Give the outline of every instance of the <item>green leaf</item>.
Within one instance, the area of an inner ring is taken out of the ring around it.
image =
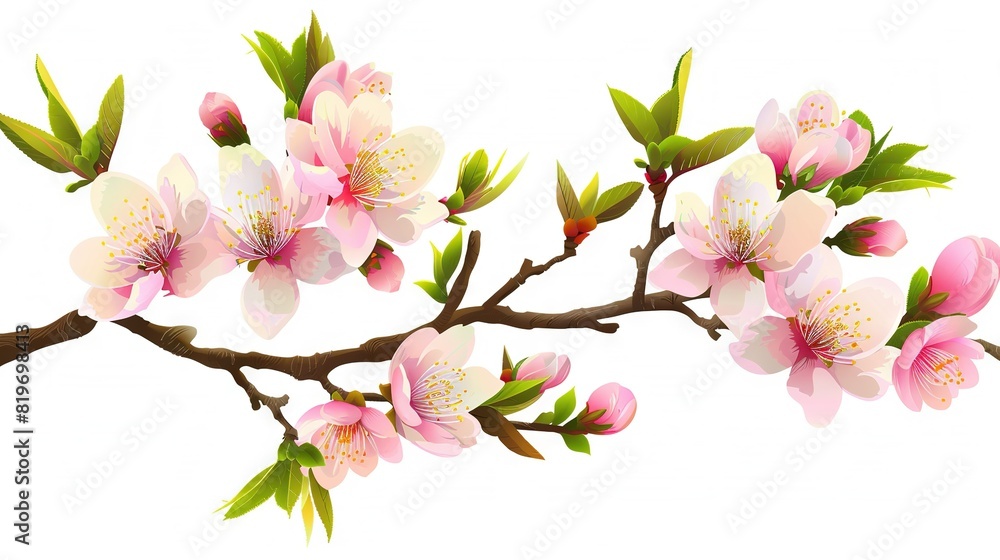
[[[955,179],[952,175],[945,173],[910,166],[901,164],[887,164],[877,168],[872,167],[859,184],[866,187],[871,187],[890,180],[905,179],[919,179],[931,181],[939,183],[945,183]]]
[[[554,424],[555,412],[543,412],[535,419],[535,423],[549,424],[550,425]]]
[[[756,262],[750,262],[746,264],[748,272],[753,276],[762,282],[765,282],[764,272]]]
[[[102,100],[99,110],[97,125],[97,131],[101,147],[101,152],[98,158],[96,168],[99,173],[108,169],[120,133],[125,105],[124,82],[123,78],[120,74],[112,84]]]
[[[866,187],[861,186],[849,187],[836,202],[836,206],[841,207],[855,204],[860,201],[867,191]]]
[[[279,40],[261,31],[254,31],[259,41],[259,49],[272,61],[280,81],[279,86],[285,94],[288,99],[295,100],[299,99],[299,93],[306,85],[298,81],[293,56],[282,44]]]
[[[244,39],[249,43],[255,53],[268,76],[277,87],[284,93],[284,86],[282,82],[281,71],[278,67],[277,62],[272,59],[270,53],[251,39],[244,35]]]
[[[282,461],[279,466],[279,476],[275,494],[275,498],[277,505],[287,512],[290,518],[293,509],[299,497],[301,491],[303,479],[299,465],[296,461]]]
[[[649,167],[653,169],[659,169],[662,167],[663,159],[659,151],[658,144],[656,143],[650,143],[646,148],[647,159],[649,159]]]
[[[502,362],[502,370],[509,370],[507,369],[513,370],[513,366],[512,361],[506,346],[505,345],[503,349]]]
[[[644,105],[628,94],[620,90],[609,88],[613,103],[618,114],[629,133],[636,141],[645,146],[652,142],[657,142],[660,138],[659,126],[652,113]]]
[[[277,452],[277,461],[284,461],[287,459],[293,458],[293,456],[298,450],[293,440],[282,440],[282,442],[279,446]],[[290,449],[294,447],[295,448],[294,452],[290,453]]]
[[[80,147],[81,133],[79,127],[66,104],[59,93],[52,79],[39,56],[36,56],[36,72],[41,88],[47,97],[49,118],[53,134],[57,137],[73,147]]]
[[[101,155],[101,147],[98,126],[96,124],[82,136],[80,153],[84,157],[91,163],[90,167],[92,170]]]
[[[444,275],[443,258],[443,253],[431,242],[431,246],[433,254],[433,273],[435,282],[442,292],[447,292],[447,284],[448,278]]]
[[[318,21],[314,12],[312,14],[310,26],[308,30],[306,42],[306,83],[308,83],[320,68],[327,64],[335,59],[335,55],[330,42],[329,36],[323,33]]]
[[[446,284],[450,280],[457,268],[462,255],[463,239],[462,231],[460,230],[445,248],[442,259],[442,266]]]
[[[257,475],[231,500],[222,507],[228,507],[224,519],[232,519],[246,514],[268,500],[276,491],[279,473],[279,462],[263,470]]]
[[[484,150],[480,149],[473,154],[463,169],[459,179],[459,187],[461,191],[466,197],[470,194],[478,187],[482,184],[489,170],[488,163],[488,157]]]
[[[930,324],[930,321],[923,320],[905,323],[898,328],[886,344],[886,345],[901,349],[906,340],[913,331],[926,326]]]
[[[32,126],[7,116],[0,114],[0,130],[19,150],[41,166],[58,173],[65,173],[76,169],[73,161],[75,156],[79,155],[76,149],[48,133]]]
[[[920,267],[911,278],[909,285],[907,297],[907,309],[912,309],[918,304],[920,295],[924,292],[929,284],[930,275],[926,268]]]
[[[459,209],[464,204],[465,198],[465,193],[461,189],[457,189],[446,201],[446,207],[451,211]]]
[[[673,135],[666,138],[659,143],[658,147],[664,162],[671,162],[682,149],[692,142],[690,139],[682,136]]]
[[[699,140],[693,141],[679,152],[672,162],[672,169],[675,176],[703,166],[718,160],[728,155],[740,147],[753,135],[754,131],[753,127],[743,127],[725,129],[714,132]]]
[[[582,215],[585,217],[594,215],[595,206],[597,201],[599,185],[599,177],[597,173],[595,173],[594,177],[584,190],[582,192],[579,199]]]
[[[325,461],[321,452],[317,447],[312,444],[307,442],[299,445],[296,459],[301,466],[309,468],[320,467],[325,466]]]
[[[919,189],[937,188],[950,190],[951,187],[937,182],[920,179],[900,179],[898,180],[892,180],[869,187],[867,192],[900,192]]]
[[[480,199],[470,206],[468,211],[476,210],[488,204],[500,196],[514,181],[521,171],[527,160],[527,156],[524,156],[496,185],[487,189]]]
[[[560,163],[557,162],[557,190],[556,194],[557,204],[563,219],[580,219],[584,217],[578,198],[567,176]]]
[[[299,109],[297,102],[291,99],[288,99],[284,107],[284,117],[287,119],[298,119]]]
[[[526,457],[538,459],[545,459],[503,415],[495,409],[487,407],[480,407],[473,410],[471,414],[478,419],[484,432],[497,437],[507,448],[513,452]]]
[[[566,445],[570,450],[581,453],[590,454],[590,445],[586,435],[578,434],[561,434]]]
[[[497,409],[502,414],[510,414],[528,407],[540,397],[541,387],[546,379],[520,380],[514,380],[505,383],[499,392],[480,406]]]
[[[447,295],[435,282],[425,281],[421,280],[414,283],[424,290],[434,300],[442,304],[446,303],[447,299]]]
[[[593,213],[598,223],[608,222],[622,216],[630,210],[642,195],[643,184],[638,182],[627,182],[612,188],[602,193],[596,202]]]
[[[303,475],[301,492],[302,498],[302,507],[301,511],[306,534],[306,542],[308,546],[311,537],[315,518],[315,510],[311,496],[309,478]]]
[[[886,148],[875,156],[872,162],[872,166],[876,169],[883,165],[898,164],[905,164],[918,153],[926,149],[928,147],[905,143],[901,143]]]
[[[312,497],[314,505],[326,531],[328,543],[332,537],[334,519],[334,515],[329,491],[321,486],[316,479],[311,469],[309,473],[310,493]]]
[[[675,134],[679,125],[680,100],[678,90],[674,88],[661,95],[654,103],[651,108],[651,112],[658,127],[660,137],[666,138]]]
[[[575,410],[576,404],[575,388],[571,388],[569,391],[557,399],[554,406],[554,417],[551,423],[554,424],[560,424],[569,418]]]
[[[303,99],[307,84],[306,79],[306,33],[304,30],[294,41],[292,45],[291,58],[291,71],[292,83],[296,85],[295,96],[288,101],[294,101],[297,107]]]

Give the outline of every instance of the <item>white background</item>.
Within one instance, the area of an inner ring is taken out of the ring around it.
[[[115,558],[349,557],[353,553],[414,558],[473,555],[485,558],[673,557],[682,558],[984,558],[995,545],[1000,458],[996,451],[1000,363],[981,361],[982,381],[944,412],[911,413],[892,392],[873,404],[846,397],[832,434],[811,429],[785,389],[785,374],[764,378],[740,370],[728,360],[729,333],[715,343],[681,316],[662,313],[625,317],[616,336],[567,331],[535,332],[479,326],[473,363],[497,370],[504,343],[518,357],[545,350],[568,352],[574,364],[570,379],[581,395],[612,379],[632,388],[640,402],[633,426],[617,436],[592,438],[592,457],[571,453],[551,434],[528,434],[548,460],[521,459],[490,438],[450,465],[405,443],[403,463],[381,465],[369,479],[352,476],[332,493],[337,521],[332,545],[318,537],[306,548],[297,512],[291,521],[271,503],[229,524],[211,512],[272,459],[281,431],[266,411],[254,412],[228,375],[167,354],[114,325],[100,325],[87,338],[33,355],[32,547],[13,544],[13,451],[3,453],[3,549],[11,558],[56,558],[75,551]],[[631,162],[642,153],[617,120],[605,85],[624,89],[648,104],[668,88],[676,57],[697,48],[680,132],[694,138],[723,127],[752,125],[760,108],[772,96],[787,110],[810,89],[826,88],[848,112],[859,107],[871,116],[879,135],[893,125],[893,140],[933,145],[916,163],[955,174],[954,192],[910,193],[862,202],[848,217],[878,214],[901,221],[911,242],[895,259],[845,259],[848,281],[879,274],[903,283],[954,238],[971,234],[996,237],[995,104],[999,46],[992,6],[962,2],[891,0],[811,3],[773,0],[687,2],[512,1],[497,3],[238,1],[148,3],[31,1],[6,2],[0,10],[0,112],[45,124],[45,105],[33,73],[34,54],[40,53],[82,126],[90,126],[101,96],[118,72],[124,74],[130,104],[112,168],[150,181],[173,152],[188,156],[208,191],[217,187],[216,153],[196,115],[205,91],[224,91],[236,99],[258,147],[274,158],[282,157],[281,98],[240,36],[259,28],[290,42],[315,8],[340,57],[356,65],[371,60],[394,75],[394,117],[398,127],[427,124],[446,132],[448,151],[431,189],[440,195],[452,192],[459,158],[477,148],[531,155],[522,177],[500,201],[467,217],[483,234],[483,252],[466,301],[480,303],[529,257],[541,261],[561,252],[561,221],[552,199],[555,159],[561,160],[579,189],[599,170],[604,188],[641,177]],[[411,281],[431,276],[429,241],[444,244],[455,228],[442,225],[400,252],[408,268],[407,282],[397,294],[376,293],[356,273],[328,287],[304,286],[298,315],[274,341],[261,341],[240,323],[239,294],[246,272],[234,271],[189,300],[157,300],[144,316],[157,324],[194,324],[198,344],[291,355],[344,347],[421,324],[439,310]],[[78,306],[85,287],[68,267],[68,253],[81,240],[99,233],[86,193],[63,193],[71,178],[44,171],[3,141],[0,216],[0,332],[25,321],[37,327]],[[599,228],[573,259],[523,287],[508,303],[521,310],[558,311],[627,297],[634,270],[627,248],[645,240],[652,203],[645,197],[628,217]],[[293,420],[324,397],[321,389],[271,372],[250,372],[262,391],[292,396],[284,412]],[[335,384],[370,390],[386,380],[385,365],[341,367],[332,377]],[[707,198],[725,162],[674,183]],[[982,337],[1000,341],[1000,303],[977,315]],[[13,367],[7,364],[0,394],[13,429]],[[110,474],[99,469],[116,452],[124,459]]]

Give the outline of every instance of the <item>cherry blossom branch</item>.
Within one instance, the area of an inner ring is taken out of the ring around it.
[[[664,182],[658,182],[651,184],[649,188],[654,195],[655,204],[650,227],[650,237],[645,246],[637,246],[631,249],[630,254],[635,260],[637,269],[635,285],[632,297],[632,304],[637,310],[643,308],[649,264],[653,254],[660,245],[674,234],[674,225],[672,221],[667,227],[660,227],[663,201],[669,185],[677,175],[673,175]]]
[[[289,399],[287,394],[277,397],[271,397],[260,392],[246,377],[239,368],[233,368],[229,370],[234,380],[246,393],[250,400],[253,410],[259,410],[262,404],[268,408],[272,413],[273,416],[285,429],[284,439],[288,440],[295,440],[298,436],[297,430],[288,421],[282,413],[281,408],[288,403]]]
[[[564,434],[578,434],[583,432],[578,428],[572,430],[564,426],[554,425],[540,423],[517,421],[512,421],[509,423],[519,430],[524,431],[529,431],[548,432]]]
[[[543,274],[556,264],[576,255],[577,244],[570,239],[566,239],[564,243],[564,249],[563,253],[552,258],[544,264],[536,265],[529,259],[524,260],[518,273],[510,279],[495,293],[483,304],[483,307],[494,307],[500,303],[514,292],[527,281],[531,277]]]
[[[472,272],[478,260],[480,249],[480,231],[473,230],[469,235],[466,253],[462,267],[447,297],[446,302],[440,313],[430,324],[441,333],[444,326],[448,324],[455,312],[461,304],[467,291]]]

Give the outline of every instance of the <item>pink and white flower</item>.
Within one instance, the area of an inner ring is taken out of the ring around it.
[[[948,293],[947,299],[935,308],[935,312],[945,315],[960,313],[970,316],[982,310],[992,297],[1000,280],[1000,246],[990,239],[969,236],[955,241],[948,245],[939,256],[932,270],[930,284],[931,294]]]
[[[519,381],[538,380],[543,380],[540,394],[564,382],[570,371],[571,364],[568,355],[557,355],[552,352],[545,352],[527,358],[515,371],[512,378]]]
[[[814,426],[824,426],[832,420],[840,406],[843,391],[865,400],[877,399],[885,393],[889,385],[889,368],[898,351],[884,346],[894,332],[904,309],[904,297],[900,289],[888,280],[877,278],[863,280],[841,289],[842,277],[840,265],[830,248],[820,244],[789,271],[766,274],[768,302],[782,317],[765,317],[749,325],[738,341],[731,344],[730,352],[741,367],[756,374],[772,374],[791,368],[787,386],[789,394],[803,407],[807,420]]]
[[[765,105],[758,117],[755,128],[755,136],[760,150],[772,160],[775,175],[781,176],[787,167],[793,182],[798,180],[799,174],[811,166],[816,165],[815,172],[806,185],[796,185],[802,188],[810,188],[855,170],[866,159],[871,143],[871,134],[851,119],[845,118],[830,95],[822,91],[813,91],[804,95],[795,110],[791,112],[791,119],[779,113],[777,101],[772,99]]]
[[[914,330],[905,341],[893,367],[893,384],[902,402],[911,410],[920,411],[923,403],[935,409],[947,409],[960,390],[974,387],[978,382],[978,371],[972,360],[984,358],[984,350],[981,344],[965,337],[975,331],[976,325],[965,316],[948,316],[936,320],[925,327]]]
[[[378,243],[375,247],[369,260],[363,269],[369,285],[374,289],[385,292],[396,292],[400,288],[405,270],[403,263],[393,250],[384,244]]]
[[[280,176],[274,166],[259,151],[247,145],[236,147],[225,147],[220,150],[220,168],[223,172],[221,188],[226,213],[220,212],[218,223],[219,234],[229,251],[242,262],[247,262],[252,273],[243,290],[242,307],[245,319],[259,336],[269,339],[274,337],[293,316],[299,304],[298,280],[313,284],[328,284],[354,268],[343,261],[338,240],[324,227],[302,227],[318,219],[325,208],[325,199],[302,194],[293,182],[290,165],[286,163]]]
[[[402,447],[398,436],[387,416],[379,410],[338,400],[334,400],[309,409],[301,418],[296,426],[298,434],[297,444],[310,443],[320,449],[325,461],[324,466],[311,469],[318,483],[325,488],[332,489],[342,482],[350,471],[366,478],[377,466],[379,458],[397,464],[402,458]]]
[[[710,301],[715,312],[737,336],[746,325],[763,314],[765,306],[764,286],[747,267],[753,264],[765,272],[785,270],[792,267],[808,251],[820,244],[835,212],[835,205],[827,198],[803,191],[795,192],[782,202],[777,202],[779,192],[773,179],[770,160],[765,156],[758,154],[740,159],[729,168],[717,184],[711,213],[698,196],[686,192],[678,196],[675,222],[676,235],[684,248],[671,254],[650,272],[650,281],[656,286],[689,297],[697,296],[710,289]]]
[[[211,207],[205,194],[198,189],[196,177],[184,158],[176,154],[160,172],[156,191],[128,175],[111,172],[102,173],[90,186],[92,207],[107,235],[86,240],[76,247],[70,257],[71,266],[78,276],[93,287],[87,293],[80,313],[101,320],[117,320],[134,315],[146,309],[161,290],[182,297],[194,296],[212,279],[234,268],[236,263],[220,241],[213,227],[207,227]]]
[[[455,326],[440,334],[432,328],[425,328],[414,332],[400,345],[390,363],[391,391],[397,430],[402,436],[428,452],[441,456],[456,456],[464,448],[474,445],[482,427],[470,412],[501,390],[504,383],[482,367],[465,367],[474,347],[474,329],[469,326]]]
[[[368,93],[387,98],[391,93],[392,78],[388,73],[376,71],[374,63],[365,64],[351,73],[347,63],[341,60],[336,60],[325,65],[319,69],[310,81],[305,91],[298,116],[299,120],[308,123],[312,123],[313,106],[317,97],[325,91],[333,92],[342,98],[348,105],[362,94]]]
[[[361,94],[349,104],[335,91],[323,91],[316,97],[311,124],[297,120],[288,120],[287,145],[295,172],[295,181],[307,195],[331,197],[330,208],[326,216],[328,226],[340,242],[346,263],[358,268],[368,260],[379,236],[401,246],[413,243],[426,227],[448,218],[448,208],[434,197],[422,191],[440,163],[443,153],[443,138],[429,127],[414,127],[392,134],[391,108],[377,95],[370,93]]]

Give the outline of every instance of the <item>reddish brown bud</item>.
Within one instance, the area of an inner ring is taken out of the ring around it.
[[[594,230],[597,226],[597,222],[595,216],[588,216],[578,221],[577,226],[580,233],[588,233]]]
[[[566,220],[564,224],[563,229],[564,233],[567,238],[571,238],[577,236],[579,232],[576,220],[571,218]]]

